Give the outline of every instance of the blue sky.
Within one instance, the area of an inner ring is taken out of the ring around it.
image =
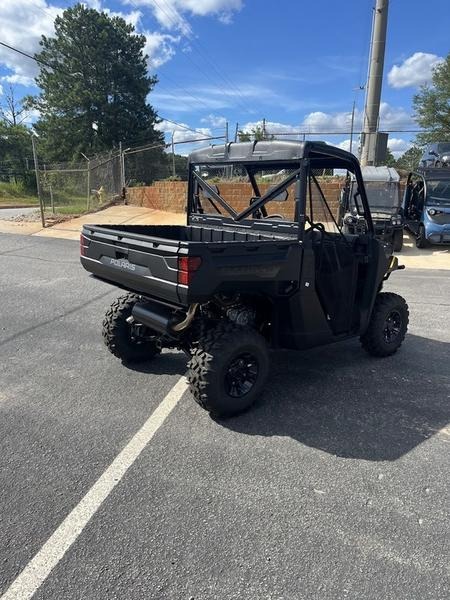
[[[120,14],[135,24],[138,31],[146,35],[150,71],[157,74],[160,81],[148,99],[161,115],[196,130],[198,135],[165,121],[159,126],[170,136],[175,129],[175,139],[179,141],[202,135],[223,135],[225,120],[233,133],[236,123],[246,130],[266,117],[268,130],[273,132],[306,131],[319,133],[309,136],[347,147],[352,103],[356,99],[356,126],[360,127],[365,93],[354,89],[365,84],[371,23],[374,0],[317,0],[313,2],[288,0],[86,0],[86,5]],[[403,131],[417,127],[412,118],[412,97],[420,85],[430,80],[431,70],[449,51],[450,4],[443,0],[391,0],[380,128],[398,130],[390,134],[390,147],[397,156],[407,149],[414,134]],[[51,35],[54,16],[73,3],[63,0],[2,0],[0,7],[0,40],[31,53],[37,50],[41,34]],[[4,92],[12,82],[17,96],[37,92],[31,83],[37,67],[33,62],[0,47],[0,84]],[[340,131],[341,135],[329,135],[333,131]]]

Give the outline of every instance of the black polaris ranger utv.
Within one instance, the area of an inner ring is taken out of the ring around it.
[[[81,262],[90,273],[128,291],[111,305],[103,321],[103,336],[108,349],[123,362],[150,360],[164,348],[178,348],[189,354],[188,377],[193,398],[205,409],[220,416],[233,415],[249,407],[262,392],[269,370],[269,348],[303,349],[358,336],[367,352],[380,358],[395,353],[404,339],[408,323],[408,306],[398,294],[380,292],[384,281],[399,267],[397,259],[388,255],[375,237],[359,165],[354,155],[320,142],[260,141],[213,146],[190,154],[186,226],[84,225],[81,237]],[[355,175],[354,202],[367,225],[364,234],[344,234],[337,225],[339,203],[336,190],[328,194],[319,174],[325,170],[342,168]]]

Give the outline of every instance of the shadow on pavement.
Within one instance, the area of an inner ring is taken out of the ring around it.
[[[129,369],[137,372],[160,375],[183,375],[186,371],[186,367],[188,359],[186,355],[182,352],[174,351],[163,351],[163,352],[152,360],[148,362],[136,363],[124,363],[124,366]]]
[[[383,360],[367,356],[355,340],[304,352],[291,352],[275,353],[272,357],[272,373],[261,401],[246,413],[230,419],[217,421],[221,426],[248,435],[271,436],[288,436],[306,445],[340,457],[363,459],[373,461],[396,460],[435,434],[450,422],[450,413],[448,368],[450,352],[450,344],[408,334],[403,346],[395,356]]]

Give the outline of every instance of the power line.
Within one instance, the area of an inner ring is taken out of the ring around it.
[[[51,66],[47,63],[19,49],[0,41],[0,45],[1,45],[15,52],[25,56],[30,59],[36,62],[44,65],[54,70],[63,72],[62,69],[56,68]],[[172,120],[162,116],[155,111],[155,113],[159,118],[163,120],[171,123],[183,129],[202,135],[205,133],[191,128],[185,125]]]
[[[189,38],[191,43],[195,46],[197,46],[197,51],[199,55],[203,54],[203,59],[211,65],[211,66],[222,79],[225,83],[229,87],[233,88],[239,97],[244,103],[242,105],[246,111],[251,112],[246,105],[244,98],[241,93],[238,87],[222,72],[220,72],[214,61],[212,61],[209,55],[210,54],[202,45],[200,41],[191,36]],[[157,6],[170,18],[169,16],[162,8],[158,3],[157,0],[153,0],[154,4]],[[161,0],[168,8],[175,12],[175,9],[171,6],[168,5],[166,0]]]
[[[202,58],[209,63],[219,76],[229,88],[234,88],[236,95],[243,101],[245,101],[239,89],[224,75],[220,72],[214,63],[209,58],[206,53]],[[217,82],[212,79],[209,73],[200,67],[193,59],[190,55],[186,55],[195,67],[217,87],[219,88],[224,95],[231,96],[231,94],[217,85]],[[179,24],[161,5],[157,0],[153,0],[153,4],[167,17],[169,21],[175,28],[179,29]],[[199,46],[195,49],[199,55],[203,54],[199,42],[189,34],[189,36],[185,34],[188,38],[193,46]],[[247,112],[253,112],[242,102],[240,102],[242,108]],[[128,0],[138,11],[139,7],[135,4],[134,0]],[[174,15],[176,10],[166,4],[167,8],[171,10]]]
[[[32,60],[49,68],[54,69],[51,65],[42,60],[35,57],[21,50],[7,44],[1,41],[0,40],[0,45],[5,47]]]

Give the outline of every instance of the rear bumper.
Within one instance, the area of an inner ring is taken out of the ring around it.
[[[80,256],[82,267],[96,277],[111,284],[126,290],[135,292],[150,297],[156,298],[174,305],[187,306],[180,298],[180,289],[185,287],[177,284],[177,283],[159,279],[149,275],[139,275],[132,271],[129,271],[120,266],[116,267],[106,264],[99,260],[86,256]]]

